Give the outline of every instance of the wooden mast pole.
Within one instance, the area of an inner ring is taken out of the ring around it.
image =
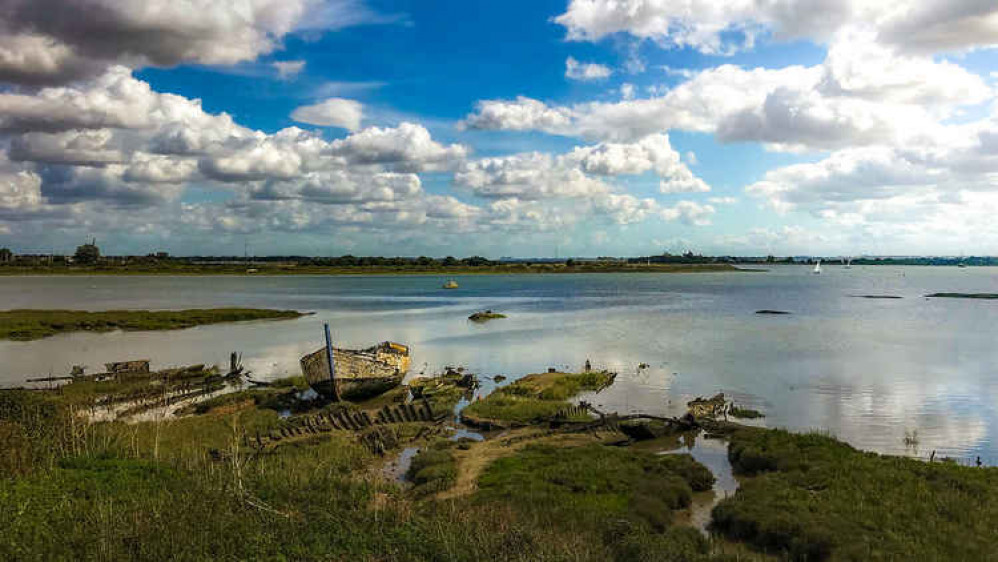
[[[324,327],[327,359],[329,370],[329,376],[331,387],[331,391],[332,399],[338,402],[340,399],[336,385],[335,374],[334,355],[331,340],[330,329],[328,323],[324,323]]]

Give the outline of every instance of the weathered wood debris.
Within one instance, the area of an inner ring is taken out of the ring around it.
[[[294,417],[287,420],[285,426],[265,434],[258,434],[252,437],[246,436],[247,444],[260,449],[275,445],[284,440],[305,436],[316,435],[336,430],[361,431],[373,427],[399,423],[418,422],[440,422],[448,416],[434,416],[430,403],[424,400],[418,403],[387,405],[376,411],[355,411],[345,410],[337,412],[325,412]]]

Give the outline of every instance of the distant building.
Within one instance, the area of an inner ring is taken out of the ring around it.
[[[100,259],[100,251],[96,243],[96,239],[93,239],[92,242],[77,247],[74,256],[74,262],[80,264],[89,265],[96,264]]]

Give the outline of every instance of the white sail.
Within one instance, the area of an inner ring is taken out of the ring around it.
[[[814,274],[820,274],[821,272],[821,265],[820,258],[817,262],[813,271]]]

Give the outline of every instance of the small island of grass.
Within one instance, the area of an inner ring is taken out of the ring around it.
[[[553,417],[571,406],[568,399],[583,391],[592,390],[599,390],[613,383],[615,374],[607,372],[589,371],[577,374],[553,372],[529,375],[507,386],[499,388],[485,398],[474,402],[461,412],[462,419],[469,424],[484,427],[507,427],[527,425],[536,421]]]
[[[753,419],[765,417],[765,415],[760,411],[732,404],[728,411],[729,415],[736,418],[745,419]]]
[[[499,319],[506,318],[506,315],[500,313],[496,313],[490,310],[476,312],[469,316],[469,320],[476,322],[486,322],[493,319]]]
[[[281,310],[238,308],[217,308],[213,309],[196,309],[169,311],[117,310],[94,312],[74,310],[33,310],[25,309],[0,311],[0,339],[23,341],[36,340],[61,333],[82,331],[105,332],[117,330],[130,331],[183,329],[201,325],[253,320],[294,319],[306,314],[292,310]]]
[[[998,293],[967,293],[945,292],[939,292],[926,295],[929,298],[951,298],[970,299],[993,300],[998,299]]]

